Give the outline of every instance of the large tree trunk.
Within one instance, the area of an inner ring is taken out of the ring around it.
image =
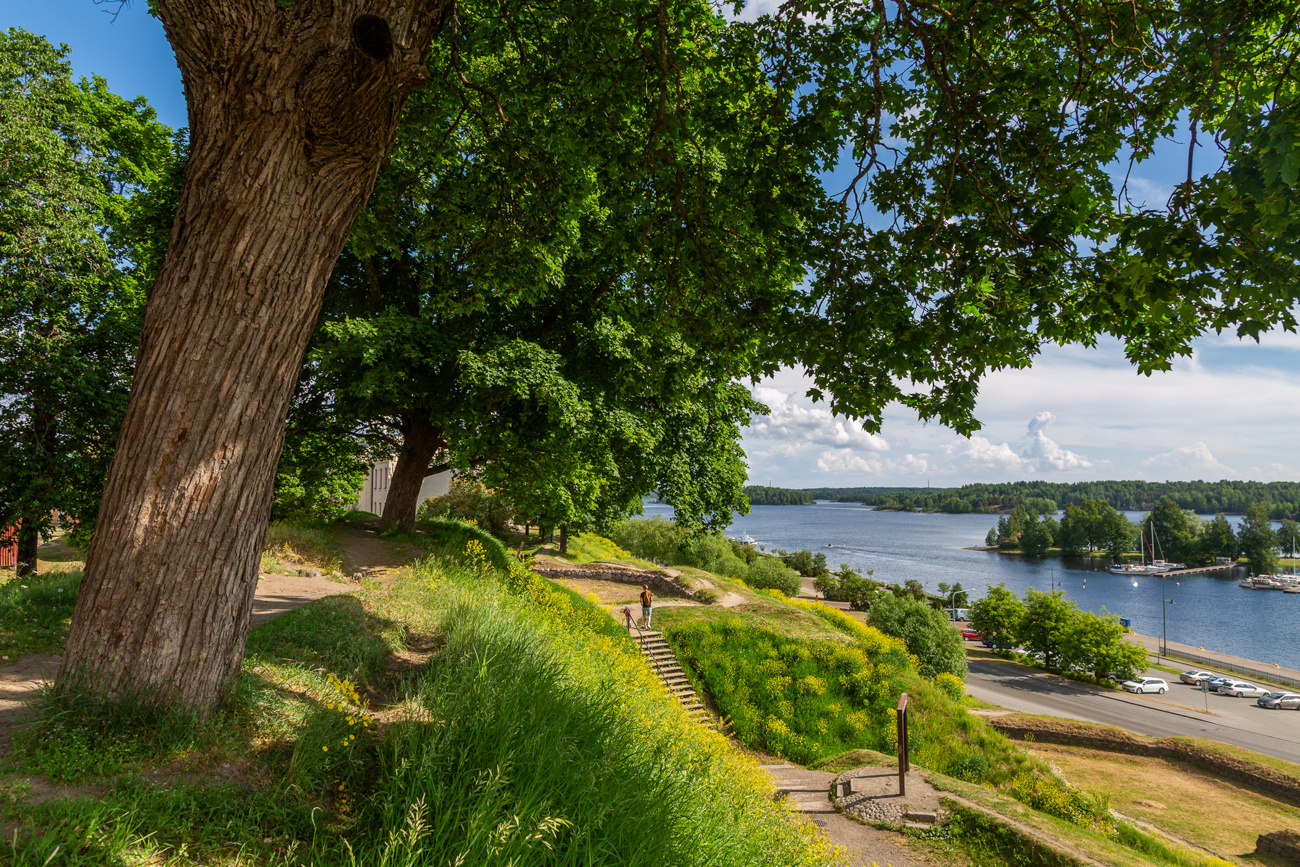
[[[446,447],[442,428],[433,425],[427,413],[418,413],[406,419],[403,444],[392,473],[379,526],[381,533],[394,527],[405,533],[413,533],[419,504],[419,492],[434,456]]]
[[[422,55],[439,28],[448,0],[319,0],[282,5],[273,0],[160,0],[158,10],[184,77],[191,132],[191,153],[169,248],[148,302],[131,399],[111,466],[58,681],[60,688],[90,689],[106,698],[131,693],[207,712],[228,686],[240,667],[289,399],[333,263],[392,143],[405,97],[426,78]]]

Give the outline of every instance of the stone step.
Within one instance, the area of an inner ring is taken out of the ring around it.
[[[702,702],[687,678],[671,647],[659,632],[645,631],[638,635],[634,630],[633,637],[638,643],[647,663],[656,674],[668,691],[674,695],[692,720],[726,735],[718,721]]]

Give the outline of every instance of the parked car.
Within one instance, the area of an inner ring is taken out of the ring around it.
[[[1103,679],[1115,684],[1120,685],[1127,681],[1134,680],[1136,676],[1131,672],[1110,671],[1103,674]]]
[[[1013,645],[1008,641],[995,637],[984,637],[980,639],[986,647],[997,649],[1012,649]]]
[[[1295,709],[1300,710],[1300,694],[1293,693],[1273,692],[1258,698],[1256,704],[1261,707],[1271,709]]]
[[[962,629],[961,632],[962,637],[967,640],[978,641],[983,641],[983,636],[975,630],[969,629]]]
[[[1211,672],[1195,670],[1190,670],[1179,675],[1180,681],[1193,685],[1199,685],[1202,679],[1212,679],[1220,676]]]
[[[1269,694],[1269,690],[1243,681],[1232,681],[1218,688],[1219,693],[1230,696],[1237,697],[1247,696],[1256,697]]]
[[[1213,692],[1217,692],[1221,686],[1233,682],[1234,678],[1227,676],[1218,676],[1213,678],[1209,682],[1209,690]]]
[[[1159,678],[1147,677],[1143,677],[1125,681],[1121,686],[1126,690],[1135,693],[1147,693],[1151,692],[1159,694],[1163,694],[1168,690],[1168,685],[1165,680]]]

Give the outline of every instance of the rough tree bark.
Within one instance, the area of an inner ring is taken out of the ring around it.
[[[435,455],[446,447],[442,429],[431,422],[428,413],[418,412],[404,418],[404,431],[403,444],[392,473],[379,526],[381,532],[396,527],[403,532],[410,533],[414,531],[419,502],[419,491]]]
[[[191,153],[167,255],[148,301],[132,393],[108,480],[57,684],[63,689],[89,689],[107,698],[134,692],[154,701],[175,702],[202,713],[213,707],[236,674],[241,662],[289,399],[330,271],[353,219],[392,144],[405,98],[427,77],[422,58],[450,6],[449,0],[316,0],[283,6],[273,0],[160,0],[157,7],[183,76],[189,112]]]

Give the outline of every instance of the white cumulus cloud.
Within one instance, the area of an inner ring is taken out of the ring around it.
[[[1199,441],[1190,445],[1182,446],[1142,461],[1142,467],[1173,472],[1174,478],[1195,476],[1199,478],[1214,479],[1236,476],[1236,471],[1220,462],[1204,442]]]
[[[754,397],[769,408],[768,415],[755,417],[751,422],[751,429],[758,438],[779,440],[793,447],[816,445],[864,450],[874,452],[889,451],[889,443],[881,436],[867,432],[859,425],[834,415],[824,406],[807,402],[796,394],[765,385],[753,389]]]

